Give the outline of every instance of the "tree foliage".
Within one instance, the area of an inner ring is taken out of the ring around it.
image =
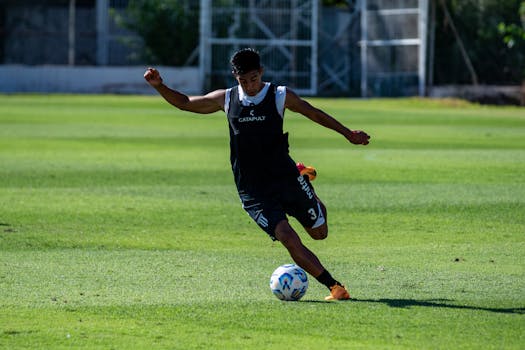
[[[452,29],[451,24],[444,14],[444,4],[448,10],[480,83],[485,84],[521,84],[525,79],[525,0],[430,0],[436,7],[435,47],[434,66],[434,84],[456,84],[471,83],[472,79],[458,44],[458,39]],[[199,43],[199,2],[190,0],[130,0],[124,14],[114,16],[120,25],[135,32],[142,38],[143,50],[142,59],[152,64],[175,65],[183,65]],[[346,10],[350,8],[355,9],[356,0],[322,0],[323,6],[334,6]],[[235,6],[235,0],[223,0],[218,2],[225,6]],[[224,29],[231,19],[224,17]]]
[[[124,13],[120,14],[114,13],[117,24],[138,34],[142,38],[144,49],[140,51],[148,63],[176,66],[183,65],[196,47],[198,43],[199,32],[198,27],[199,19],[198,2],[189,0],[130,0]]]
[[[464,60],[460,53],[457,39],[454,35],[443,11],[443,2],[447,7],[481,84],[521,84],[525,79],[525,2],[520,0],[434,0],[437,8],[436,16],[435,69],[434,80],[435,84],[471,83],[471,79]]]

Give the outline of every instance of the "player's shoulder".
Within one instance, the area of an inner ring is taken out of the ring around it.
[[[287,93],[288,89],[287,86],[283,85],[274,85],[274,89],[276,98],[278,100],[282,99],[283,100],[287,99],[286,98]]]
[[[281,88],[288,94],[292,94],[297,95],[293,89],[288,86],[279,86],[279,88]]]
[[[206,96],[212,97],[224,97],[228,89],[218,89],[207,93]]]
[[[294,90],[287,86],[283,86],[284,94],[286,96],[286,100],[298,100],[302,98],[294,91]]]
[[[218,89],[209,92],[204,95],[205,96],[196,97],[196,99],[201,99],[199,100],[205,101],[209,104],[214,104],[220,108],[220,109],[224,109],[224,103],[226,94],[226,90],[224,89]]]
[[[226,89],[218,89],[210,92],[205,95],[206,98],[211,99],[217,102],[220,102],[221,106],[226,96]]]

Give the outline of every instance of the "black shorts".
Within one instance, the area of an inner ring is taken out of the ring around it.
[[[248,190],[239,189],[239,194],[243,207],[254,221],[275,241],[275,228],[280,221],[287,219],[287,215],[294,217],[300,222],[303,227],[310,228],[317,227],[325,223],[325,218],[319,202],[307,177],[300,176],[292,177],[267,185],[260,189]]]

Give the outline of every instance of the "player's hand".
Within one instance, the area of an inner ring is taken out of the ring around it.
[[[154,68],[148,68],[144,74],[145,79],[151,86],[156,87],[160,86],[163,82],[162,78],[158,70]]]
[[[365,145],[369,144],[369,141],[370,137],[366,132],[359,130],[352,130],[350,134],[346,137],[352,143],[358,145]]]

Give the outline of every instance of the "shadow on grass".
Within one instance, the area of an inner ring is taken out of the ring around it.
[[[458,305],[452,304],[453,300],[445,299],[422,300],[402,299],[351,299],[350,302],[382,303],[395,308],[425,307],[458,309],[469,310],[475,310],[492,312],[496,313],[513,314],[525,314],[525,307],[507,308],[499,308],[483,307],[463,305]]]

